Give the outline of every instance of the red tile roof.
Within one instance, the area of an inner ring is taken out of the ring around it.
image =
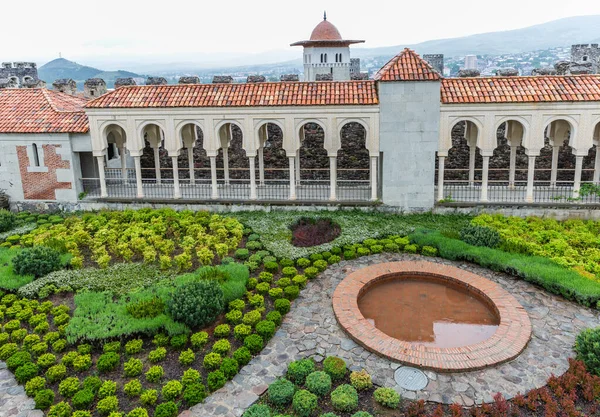
[[[434,70],[432,66],[426,61],[421,58],[416,52],[406,47],[404,50],[393,58],[379,70],[374,79],[378,81],[436,81],[441,79],[440,74]]]
[[[79,97],[40,88],[26,89],[6,89],[0,90],[0,133],[84,133],[89,130],[88,119],[82,107],[88,100]]]
[[[365,81],[329,82],[287,82],[265,83],[235,84],[200,84],[149,86],[129,86],[120,88],[89,102],[85,108],[148,108],[171,107],[198,107],[301,106],[350,105],[373,105],[378,104],[378,99],[375,81]]]
[[[466,78],[451,78],[442,80],[441,95],[441,101],[445,104],[476,103],[507,103],[530,102],[563,102],[586,101],[600,101],[600,75],[573,75],[571,76],[539,76],[517,77],[488,77]]]

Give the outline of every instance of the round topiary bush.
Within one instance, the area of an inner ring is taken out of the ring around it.
[[[288,367],[287,374],[288,378],[292,381],[299,385],[303,385],[305,382],[307,376],[315,370],[315,364],[313,360],[309,358],[305,358],[307,359],[303,359],[291,362]]]
[[[358,390],[363,390],[371,388],[373,385],[371,376],[364,369],[360,371],[353,371],[350,375],[350,379],[352,386]]]
[[[205,326],[214,321],[219,314],[223,312],[225,306],[223,292],[218,282],[203,280],[202,281],[190,283],[177,288],[172,297],[167,304],[168,311],[174,320],[181,322],[192,328]]]
[[[318,396],[321,397],[329,393],[331,389],[332,385],[332,381],[330,376],[326,373],[322,371],[315,371],[308,375],[305,382],[306,387],[309,391]]]
[[[335,410],[342,412],[351,412],[355,410],[358,406],[358,395],[356,389],[351,386],[352,385],[344,384],[339,386],[332,392],[330,396],[332,405]]]
[[[48,274],[51,272],[61,269],[61,264],[60,253],[54,249],[43,246],[35,246],[35,247],[25,249],[16,255],[12,260],[14,272],[19,275],[32,275],[37,278]]]
[[[576,337],[575,350],[577,354],[577,359],[583,361],[588,371],[593,374],[600,375],[600,327],[592,329],[587,329],[583,331]]]
[[[254,404],[245,411],[242,417],[270,417],[272,416],[270,408],[268,406],[261,404]]]
[[[281,378],[272,383],[268,388],[268,399],[270,403],[277,407],[284,407],[291,403],[294,396],[295,388],[293,383],[285,378]]]
[[[323,368],[325,372],[331,376],[332,380],[337,381],[343,379],[346,373],[346,363],[341,358],[330,356],[325,359],[323,363]]]
[[[398,408],[401,400],[401,396],[394,389],[381,387],[376,389],[374,393],[374,398],[377,403],[385,407],[389,408],[394,409]]]
[[[460,230],[460,239],[466,243],[476,246],[480,246],[492,248],[496,248],[500,243],[501,240],[498,231],[486,226],[469,225]]]
[[[293,398],[292,406],[295,412],[298,417],[309,417],[317,407],[318,403],[318,400],[316,395],[306,390],[300,390],[296,392]]]

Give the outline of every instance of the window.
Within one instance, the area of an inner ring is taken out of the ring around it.
[[[583,56],[583,62],[587,62],[588,58],[588,56]]]
[[[92,90],[90,90],[90,96],[94,96],[94,91]]]
[[[324,54],[324,62],[327,63],[327,54]]]
[[[40,166],[40,161],[38,149],[37,145],[35,144],[36,143],[32,144],[32,154],[33,162],[32,160],[33,166],[38,167]]]

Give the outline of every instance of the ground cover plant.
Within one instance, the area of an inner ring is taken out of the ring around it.
[[[291,362],[285,377],[272,383],[258,402],[247,409],[242,417],[310,416],[331,417],[365,417],[388,416],[427,417],[499,417],[520,416],[524,417],[591,416],[596,415],[600,410],[600,378],[589,373],[582,362],[571,360],[569,370],[560,377],[552,376],[547,380],[547,386],[533,390],[525,395],[518,395],[510,400],[506,400],[499,394],[495,395],[492,403],[463,408],[460,404],[447,405],[404,399],[394,389],[374,386],[365,370],[349,372],[344,366],[344,373],[339,378],[328,380],[324,363],[316,364],[309,358],[300,361],[312,361],[314,369],[303,382],[291,378],[290,371],[299,361]],[[326,381],[319,385],[311,383],[312,379]]]

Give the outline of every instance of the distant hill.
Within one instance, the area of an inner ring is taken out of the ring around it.
[[[83,89],[83,84],[86,79],[93,78],[101,78],[105,80],[108,88],[113,88],[114,82],[117,78],[130,77],[144,77],[135,73],[126,71],[105,71],[91,67],[82,65],[64,58],[59,58],[45,64],[38,69],[38,74],[39,78],[45,81],[49,86],[57,79],[66,78],[70,78],[76,81],[79,89]]]

